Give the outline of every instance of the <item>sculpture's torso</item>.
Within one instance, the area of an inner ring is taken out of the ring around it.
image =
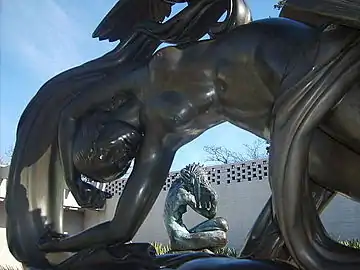
[[[151,90],[147,95],[147,103],[148,112],[165,123],[169,134],[173,137],[177,135],[182,138],[178,145],[182,145],[193,139],[209,128],[224,121],[228,121],[255,134],[268,139],[270,130],[271,112],[276,98],[293,86],[311,70],[317,64],[325,64],[349,42],[348,31],[337,33],[325,33],[321,34],[316,30],[299,23],[284,19],[259,21],[245,27],[240,27],[219,40],[201,43],[190,49],[182,51],[175,48],[167,48],[159,51],[153,59],[150,65],[150,80]]]
[[[233,32],[219,40],[201,43],[187,50],[182,51],[175,48],[168,48],[158,51],[150,65],[150,80],[151,90],[147,95],[145,105],[148,116],[154,122],[164,124],[165,140],[172,148],[177,149],[194,139],[210,128],[223,122],[228,121],[265,139],[270,139],[274,102],[284,93],[288,91],[316,66],[325,64],[332,59],[358,35],[358,31],[347,28],[320,33],[320,31],[286,19],[258,21],[247,26],[240,27]],[[358,102],[359,88],[355,85],[342,101],[324,120],[321,130],[346,145],[351,145],[355,152],[360,153],[360,131],[354,129],[351,123],[360,121],[360,115],[350,108],[358,105],[349,105]],[[320,153],[310,153],[315,160],[322,160]],[[346,195],[350,191],[344,191]]]
[[[192,195],[184,189],[182,182],[179,178],[173,182],[171,187],[168,192],[167,197],[165,204],[164,211],[164,218],[167,222],[167,224],[171,223],[176,223],[180,225],[184,225],[183,223],[182,216],[186,213],[187,209],[187,201],[195,198],[190,198]],[[185,198],[187,195],[189,198]]]
[[[167,48],[159,51],[152,60],[150,67],[151,90],[147,95],[148,112],[165,123],[172,138],[177,135],[183,139],[178,142],[178,147],[193,139],[209,128],[224,121],[228,121],[265,138],[269,135],[269,118],[275,98],[287,87],[295,83],[312,68],[314,61],[318,44],[316,32],[304,25],[283,20],[273,22],[258,22],[246,28],[240,27],[219,40],[201,43],[188,50],[182,51],[175,48]]]

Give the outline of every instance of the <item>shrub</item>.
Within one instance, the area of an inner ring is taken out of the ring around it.
[[[234,248],[226,247],[225,247],[215,250],[214,251],[215,254],[224,255],[229,257],[233,257],[237,258],[240,257],[240,252]]]
[[[226,247],[225,247],[218,249],[212,251],[216,254],[223,255],[230,257],[239,257],[240,255],[240,253],[234,248]],[[155,248],[157,254],[160,255],[169,253],[173,253],[169,244],[163,244],[158,242],[154,242],[150,244]],[[180,253],[182,253],[183,252],[178,252]],[[173,252],[176,253],[178,253],[177,252]]]
[[[150,244],[155,248],[156,252],[158,255],[162,255],[167,253],[171,251],[170,245],[163,244],[161,243],[155,242]]]
[[[360,240],[358,239],[354,239],[352,240],[340,241],[340,243],[346,246],[348,246],[354,248],[360,249]]]

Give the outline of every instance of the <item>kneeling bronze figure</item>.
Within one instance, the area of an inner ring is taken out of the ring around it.
[[[228,223],[223,217],[216,217],[217,207],[218,202],[216,193],[206,178],[205,170],[198,164],[190,164],[181,170],[178,178],[174,180],[168,192],[165,203],[164,216],[164,221],[170,240],[172,250],[177,250],[181,251],[188,250],[199,250],[219,248],[224,247],[227,243],[227,239]],[[183,221],[183,216],[187,211],[188,206],[200,215],[208,219],[192,228],[188,229]]]

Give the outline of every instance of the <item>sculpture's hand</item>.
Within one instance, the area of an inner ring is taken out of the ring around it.
[[[106,202],[106,200],[112,197],[113,196],[109,193],[102,191],[91,185],[82,181],[78,181],[77,186],[77,191],[73,193],[73,195],[80,207],[90,209],[98,209],[103,208]]]
[[[215,193],[214,193],[210,191],[206,191],[201,194],[200,206],[202,209],[202,213],[205,217],[210,219],[215,217],[216,213],[217,200],[216,199]]]
[[[206,209],[207,209],[207,210],[211,208],[211,200],[210,202],[209,198],[204,198],[202,197],[199,203],[199,208]]]
[[[55,232],[50,229],[46,231],[46,233],[42,236],[41,237],[39,241],[39,246],[42,251],[44,249],[42,248],[47,248],[51,247],[63,239],[67,237],[67,235],[66,234],[62,234]]]

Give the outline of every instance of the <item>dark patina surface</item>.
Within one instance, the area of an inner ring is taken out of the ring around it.
[[[6,200],[8,244],[13,255],[27,266],[44,269],[60,263],[45,255],[54,251],[65,260],[67,251],[75,254],[57,267],[65,269],[76,269],[91,265],[111,267],[128,262],[127,257],[135,258],[132,262],[146,269],[154,266],[140,263],[146,255],[156,261],[149,249],[124,244],[132,239],[153,205],[164,183],[177,150],[212,127],[227,121],[271,142],[270,157],[270,181],[273,195],[256,222],[243,251],[245,257],[274,259],[291,257],[296,264],[305,269],[315,270],[344,269],[351,270],[360,268],[360,251],[342,246],[328,237],[320,221],[319,213],[331,199],[335,191],[360,201],[360,190],[358,165],[360,161],[360,93],[359,85],[360,63],[359,31],[354,25],[348,26],[346,20],[330,25],[310,24],[282,18],[274,18],[251,22],[250,12],[243,0],[193,0],[181,13],[161,24],[173,3],[182,1],[121,0],[109,13],[93,35],[101,39],[120,40],[120,44],[112,51],[99,58],[64,72],[48,81],[38,92],[25,110],[19,122],[15,148],[10,169]],[[62,210],[63,188],[65,182],[81,207],[102,208],[108,195],[81,181],[81,174],[100,182],[111,181],[124,173],[134,158],[135,165],[120,199],[113,219],[70,237],[62,236]],[[181,264],[204,254],[187,254],[168,257],[154,267],[168,266],[174,261],[183,269],[269,269],[286,269],[290,267],[280,263],[250,261],[236,262],[215,258]],[[169,42],[177,45],[154,52],[161,42]],[[216,23],[224,11],[229,11],[224,23]],[[210,40],[198,41],[205,33],[210,33]],[[128,15],[131,10],[140,12],[130,20]]]

